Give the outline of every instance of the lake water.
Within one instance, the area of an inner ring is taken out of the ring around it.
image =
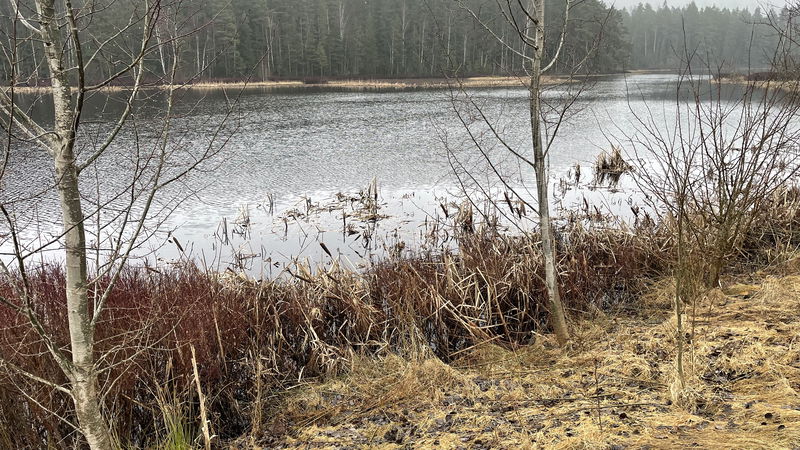
[[[505,151],[479,116],[479,111],[448,90],[365,92],[333,92],[318,87],[289,92],[249,89],[245,92],[195,91],[180,94],[169,145],[186,162],[209,141],[227,105],[235,101],[237,105],[222,134],[229,138],[210,162],[177,187],[172,186],[159,208],[175,209],[145,248],[158,249],[148,256],[151,264],[164,263],[189,253],[217,269],[236,267],[269,277],[298,259],[318,264],[329,261],[329,253],[355,267],[368,263],[369,256],[418,249],[427,242],[435,223],[444,227],[462,202],[464,188],[472,193],[485,188],[498,200],[505,189],[476,148],[475,141],[482,143],[493,163],[515,189],[534,192],[531,172]],[[577,164],[581,165],[584,181],[591,177],[591,165],[599,153],[612,147],[613,137],[634,131],[636,116],[651,114],[668,122],[675,107],[675,75],[632,75],[597,78],[572,106],[553,144],[549,159],[554,185]],[[29,243],[47,238],[58,228],[58,215],[51,186],[53,178],[50,163],[41,150],[17,142],[1,194],[27,225]],[[125,171],[136,152],[147,152],[159,135],[163,95],[155,93],[146,104],[82,185],[88,198],[109,198],[125,186]],[[471,89],[471,100],[488,116],[505,143],[526,155],[530,153],[527,94],[524,88]],[[633,193],[575,189],[564,194],[555,189],[554,203],[567,208],[586,201],[623,212]],[[87,133],[82,139],[83,157],[97,144],[92,132],[103,129],[102,120],[121,111],[120,95],[99,95],[89,100]],[[357,194],[366,189],[377,179],[380,221],[364,221],[364,210]],[[45,100],[23,97],[36,116],[49,117]],[[553,87],[546,95],[556,105],[576,85]]]

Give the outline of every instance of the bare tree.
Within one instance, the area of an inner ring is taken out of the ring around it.
[[[775,192],[783,188],[794,179],[800,169],[800,129],[796,121],[800,106],[800,81],[794,79],[783,81],[748,81],[733,87],[716,80],[723,79],[706,61],[702,63],[712,76],[695,74],[691,68],[692,59],[700,59],[687,51],[687,70],[680,76],[676,90],[675,116],[660,119],[653,114],[646,117],[635,115],[638,126],[635,134],[622,134],[640,168],[635,174],[640,186],[654,202],[653,207],[666,212],[677,221],[685,222],[688,237],[704,261],[703,284],[709,287],[718,285],[721,273],[729,259],[734,257],[739,250],[744,236],[753,226]],[[775,60],[785,61],[785,54],[779,50]]]
[[[761,77],[745,77],[743,84],[729,85],[708,58],[702,59],[694,49],[684,48],[682,52],[685,66],[677,81],[673,108],[648,108],[646,115],[637,114],[632,108],[636,132],[630,133],[619,127],[617,141],[626,147],[636,166],[634,177],[649,206],[674,235],[675,248],[674,261],[677,368],[681,386],[685,388],[684,359],[685,334],[683,318],[687,307],[694,307],[703,290],[719,286],[722,272],[737,257],[748,234],[758,232],[759,220],[768,217],[774,195],[795,181],[800,169],[800,125],[796,119],[800,110],[800,82],[796,79],[756,81]],[[774,54],[775,68],[784,67],[791,50],[787,39],[782,39]],[[692,67],[704,67],[703,73],[698,75]],[[663,115],[656,111],[674,111]]]
[[[21,105],[15,79],[0,91],[0,117],[6,134],[0,183],[13,163],[15,150],[30,152],[32,146],[38,146],[52,165],[52,184],[33,195],[46,197],[52,188],[60,215],[61,230],[53,239],[27,238],[24,226],[24,200],[5,194],[0,207],[5,221],[4,248],[11,248],[12,259],[0,261],[1,274],[15,287],[16,298],[0,298],[0,304],[25,317],[69,382],[48,379],[4,361],[1,365],[64,394],[72,400],[77,423],[62,419],[81,432],[91,449],[111,449],[117,445],[104,407],[103,392],[115,381],[109,378],[110,365],[121,363],[109,355],[119,348],[98,355],[96,337],[113,287],[146,240],[154,235],[173,208],[168,202],[159,202],[157,195],[209,160],[219,149],[228,134],[224,126],[234,107],[230,102],[220,124],[212,124],[212,138],[202,147],[187,149],[171,137],[175,119],[175,101],[181,87],[176,81],[183,41],[195,31],[178,15],[185,2],[153,0],[125,4],[119,1],[74,3],[70,0],[33,0],[35,10],[23,10],[19,0],[10,0],[14,13],[11,45],[5,50],[17,78],[16,48],[21,45],[41,45],[47,65],[50,87],[43,88],[53,109],[52,121],[39,119]],[[56,331],[41,316],[28,275],[29,265],[36,256],[57,247],[62,249],[66,283],[66,309],[69,343],[58,342]],[[123,106],[116,115],[102,110],[100,122],[87,119],[87,101],[94,96],[115,96],[106,89],[121,82],[128,86],[118,93]],[[114,14],[129,13],[122,26],[108,34],[95,33],[92,20],[99,14]],[[153,121],[151,109],[139,117],[136,112],[150,101],[159,101],[160,119]],[[144,92],[144,81],[149,74],[165,83],[165,88]],[[90,200],[81,185],[95,180],[96,200]],[[139,126],[152,126],[151,139],[142,140]],[[125,134],[127,151],[120,151],[118,141]],[[31,37],[20,39],[19,29],[27,29]],[[160,64],[149,64],[148,58],[155,53]],[[95,81],[89,81],[99,73],[111,73]],[[112,57],[125,59],[110,64],[106,61]],[[114,183],[103,189],[105,179]],[[179,190],[169,195],[180,196]]]
[[[499,25],[486,22],[478,11],[471,9],[464,1],[459,1],[459,6],[470,15],[477,24],[510,54],[524,62],[525,75],[519,76],[520,84],[527,88],[529,121],[531,135],[530,150],[517,149],[503,137],[503,133],[490,116],[468,93],[463,84],[459,84],[459,96],[487,126],[491,144],[486,143],[485,137],[470,132],[472,144],[477,148],[505,189],[530,209],[537,212],[545,270],[545,279],[552,327],[560,344],[564,346],[569,340],[569,332],[559,286],[556,238],[549,199],[549,156],[559,129],[566,117],[567,113],[584,89],[584,83],[573,84],[579,71],[585,70],[585,64],[594,52],[601,36],[597,36],[594,46],[572,66],[562,87],[567,93],[561,97],[559,104],[549,104],[542,99],[545,89],[542,76],[557,65],[567,39],[570,11],[578,2],[567,0],[563,2],[564,22],[559,24],[558,42],[553,53],[548,55],[545,51],[546,24],[544,0],[515,1],[509,0],[495,0],[495,5],[503,20]],[[489,147],[499,146],[525,167],[533,170],[536,185],[534,205],[528,202],[529,196],[515,188],[492,160]],[[456,111],[465,127],[469,128],[469,121],[457,105]],[[604,22],[608,17],[600,17],[598,21],[602,30]]]
[[[533,29],[533,39],[531,49],[533,56],[531,63],[529,95],[530,101],[530,116],[532,135],[533,160],[536,177],[538,208],[545,265],[546,282],[551,310],[553,327],[560,344],[564,345],[569,339],[569,335],[557,277],[557,269],[555,251],[555,237],[549,203],[549,177],[545,150],[541,127],[541,88],[542,74],[554,65],[560,53],[564,41],[571,0],[565,0],[565,26],[558,49],[549,64],[543,67],[545,26],[545,0],[531,0],[531,10],[526,11],[527,20],[526,43],[530,42],[530,30]]]

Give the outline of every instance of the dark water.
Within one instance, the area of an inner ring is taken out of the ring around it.
[[[158,249],[148,257],[151,264],[173,260],[182,255],[173,237],[186,254],[201,258],[216,268],[243,267],[254,273],[277,271],[298,257],[318,264],[330,260],[320,242],[335,256],[356,267],[369,259],[369,255],[413,250],[426,243],[433,223],[445,222],[445,210],[455,215],[463,187],[474,193],[478,187],[501,199],[504,188],[474,145],[479,141],[491,156],[493,164],[518,190],[534,192],[530,170],[504,150],[473,108],[447,90],[372,92],[284,91],[275,92],[253,89],[244,92],[196,91],[180,94],[168,144],[175,157],[170,163],[177,169],[203,150],[222,121],[226,105],[237,104],[216,141],[218,152],[199,172],[168,188],[158,208],[175,209],[143,249]],[[584,179],[588,180],[595,157],[623,136],[636,132],[636,116],[649,116],[667,122],[674,119],[676,77],[669,75],[637,75],[602,78],[589,85],[567,114],[555,140],[549,158],[554,184],[577,164],[583,166]],[[40,149],[17,142],[2,190],[4,202],[10,202],[27,226],[29,242],[45,239],[58,229],[50,163]],[[136,155],[146,154],[158,139],[165,99],[163,93],[152,93],[133,121],[83,183],[87,197],[112,198],[111,193],[122,191]],[[490,119],[505,143],[526,155],[530,153],[527,94],[523,88],[472,89],[472,99]],[[99,131],[108,131],[102,120],[120,112],[124,104],[122,94],[98,95],[89,100],[87,131],[80,142],[84,158],[98,145]],[[586,200],[609,209],[622,209],[633,193],[575,190],[553,196],[555,204],[568,208]],[[357,201],[335,201],[337,192],[354,198],[377,179],[381,220],[362,222],[364,210]],[[48,118],[47,102],[30,96],[21,99],[39,118]],[[556,106],[573,87],[555,87],[546,94]]]

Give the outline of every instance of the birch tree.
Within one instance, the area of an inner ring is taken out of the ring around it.
[[[545,24],[545,0],[531,0],[530,9],[526,11],[527,25],[525,42],[530,43],[532,53],[529,90],[532,143],[537,191],[538,208],[542,242],[542,249],[545,261],[545,278],[550,304],[552,325],[560,344],[564,345],[569,339],[569,334],[557,277],[558,273],[555,251],[555,239],[549,201],[549,178],[546,155],[541,127],[541,90],[542,74],[554,65],[562,48],[566,32],[566,25],[557,51],[550,63],[543,68]],[[565,24],[567,20],[571,0],[565,0]]]
[[[62,419],[81,433],[92,450],[116,448],[112,426],[105,412],[100,378],[110,370],[104,364],[109,355],[97,355],[95,336],[114,285],[141,245],[156,232],[153,224],[157,194],[204,163],[217,152],[221,127],[206,147],[179,154],[170,143],[175,98],[180,86],[174,83],[183,41],[193,33],[172,15],[182,7],[181,1],[144,0],[125,7],[121,2],[73,4],[72,0],[34,0],[35,10],[26,17],[18,0],[9,0],[14,9],[12,43],[5,53],[12,68],[17,66],[16,49],[22,45],[40,45],[43,51],[49,78],[46,100],[52,103],[52,120],[38,120],[20,105],[15,79],[0,90],[0,117],[6,138],[0,182],[13,160],[12,151],[44,151],[53,167],[53,188],[60,213],[61,232],[45,243],[28,241],[7,192],[0,203],[7,245],[12,247],[13,261],[0,260],[0,272],[15,288],[16,298],[0,298],[0,307],[6,307],[27,318],[32,330],[38,335],[66,378],[67,384],[42,377],[0,360],[0,366],[68,396],[74,405],[75,423],[68,416]],[[55,247],[62,249],[69,342],[61,343],[37,311],[27,274],[31,260],[42,252]],[[150,73],[147,59],[153,54],[153,75],[167,83],[163,91],[163,115],[153,141],[146,146],[140,143],[135,132],[127,149],[131,154],[129,167],[118,163],[119,155],[111,158],[116,141],[135,123],[145,77]],[[114,83],[130,83],[122,93],[124,108],[101,126],[86,123],[86,100]],[[80,185],[98,174],[107,158],[112,168],[102,176],[119,180],[119,192],[102,193],[87,209],[87,194]],[[131,12],[126,25],[107,35],[92,34],[93,16],[112,9]],[[87,81],[87,71],[101,72],[94,67],[109,54],[123,51],[128,56],[110,76],[94,84]],[[29,42],[16,40],[18,28],[25,28],[33,34]],[[92,247],[87,244],[87,229],[94,224]],[[158,213],[169,214],[169,207],[159,206]]]

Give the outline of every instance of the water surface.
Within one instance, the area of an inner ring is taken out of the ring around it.
[[[243,92],[191,91],[179,95],[168,146],[178,155],[172,163],[178,167],[203,150],[216,132],[228,104],[237,104],[216,142],[218,153],[198,172],[171,188],[158,207],[174,210],[147,247],[159,250],[149,257],[151,264],[165,263],[188,253],[219,269],[242,266],[255,273],[275,272],[299,258],[325,264],[330,258],[325,249],[355,267],[367,263],[371,254],[413,251],[425,243],[434,223],[447,222],[445,216],[457,213],[463,190],[475,193],[485,188],[497,200],[505,189],[491,169],[496,167],[517,190],[533,192],[532,171],[504,149],[479,115],[483,111],[505,143],[525,155],[530,154],[530,131],[525,88],[489,88],[470,90],[471,101],[448,90],[341,92],[299,90],[278,92],[252,89]],[[555,205],[569,208],[586,201],[621,210],[633,193],[624,191],[613,194],[582,189],[564,193],[557,189],[557,180],[579,164],[585,181],[590,177],[590,166],[600,152],[610,149],[615,137],[636,133],[637,116],[651,115],[666,122],[674,119],[677,77],[670,75],[633,75],[599,78],[586,88],[564,119],[549,155]],[[17,142],[2,194],[41,236],[52,236],[58,228],[50,163],[41,150]],[[110,198],[125,187],[125,174],[139,155],[152,150],[163,127],[158,117],[164,106],[163,92],[150,97],[83,186],[88,198]],[[89,124],[81,142],[84,157],[99,145],[94,131],[109,129],[102,122],[122,109],[122,94],[97,95],[89,100]],[[373,182],[377,179],[380,221],[363,221],[363,205],[353,200]],[[46,99],[29,97],[22,99],[44,121],[49,115]],[[547,96],[554,106],[577,86],[552,87]],[[475,144],[480,142],[494,161],[490,167]]]

